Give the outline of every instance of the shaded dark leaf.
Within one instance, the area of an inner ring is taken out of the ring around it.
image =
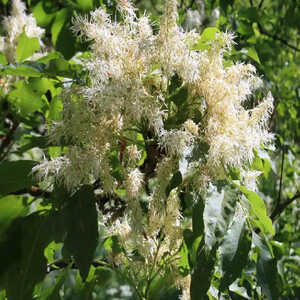
[[[0,164],[0,179],[1,177],[0,186],[0,195],[4,195],[18,191],[23,189],[28,188],[35,184],[37,181],[31,173],[32,168],[37,164],[35,161],[23,160],[17,161],[5,161]]]
[[[266,243],[267,242],[254,232],[253,233],[253,237],[252,239],[254,244],[259,250],[259,256],[256,267],[257,269],[257,282],[259,286],[261,286],[263,292],[267,299],[271,300],[275,300],[279,299],[280,292],[279,291],[279,286],[277,266],[277,262],[270,251],[271,246]]]
[[[84,186],[69,199],[69,204],[65,210],[65,223],[67,234],[64,244],[64,248],[74,257],[75,262],[78,267],[83,280],[85,280],[89,272],[89,270],[93,260],[95,250],[97,246],[98,236],[98,225],[96,205],[93,190],[90,186]]]
[[[191,300],[197,300],[208,299],[207,294],[207,290],[208,292],[210,286],[214,271],[214,267],[216,262],[216,256],[217,244],[214,245],[210,251],[207,251],[205,247],[204,248],[204,243],[201,243],[198,249],[197,256],[197,263],[192,273],[191,278],[191,285],[190,290],[191,296]]]
[[[169,195],[172,190],[173,189],[179,186],[182,182],[182,176],[180,171],[179,171],[175,173],[171,179],[171,180],[166,189],[166,196],[170,196]]]

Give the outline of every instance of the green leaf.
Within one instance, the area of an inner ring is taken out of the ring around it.
[[[37,24],[42,27],[45,27],[49,25],[55,16],[55,13],[50,13],[46,11],[45,11],[44,7],[47,1],[48,0],[42,0],[37,3],[33,9],[33,14],[36,20],[37,20]],[[49,1],[48,2],[49,4]]]
[[[50,105],[49,114],[49,119],[55,121],[61,120],[62,116],[63,104],[60,97],[58,96],[57,96],[53,98]]]
[[[121,253],[121,246],[117,236],[112,236],[108,238],[107,238],[104,243],[104,247],[106,250],[107,251],[115,255]]]
[[[276,300],[280,298],[279,296],[280,294],[278,289],[279,283],[278,278],[277,263],[271,252],[269,247],[264,239],[263,239],[254,232],[253,233],[253,242],[255,246],[259,249],[259,256],[256,267],[257,275],[257,282],[259,286],[261,286],[263,292],[267,299],[272,300]]]
[[[204,29],[198,41],[197,40],[197,44],[194,45],[192,49],[195,50],[206,50],[210,49],[211,43],[211,42],[215,40],[217,35],[220,31],[218,28],[214,27],[209,27],[205,29]]]
[[[2,233],[9,227],[13,220],[26,214],[27,210],[23,203],[23,197],[21,196],[13,195],[9,195],[2,198],[0,198],[0,238],[2,234]]]
[[[272,161],[269,155],[266,151],[262,149],[258,149],[257,154],[257,155],[262,161],[263,167],[262,171],[264,172],[264,177],[267,178],[268,178],[269,175],[271,170],[273,170],[274,173],[276,173],[276,169],[273,162]]]
[[[5,161],[0,164],[0,179],[1,177],[0,186],[0,195],[4,195],[28,188],[35,184],[36,180],[31,173],[32,168],[36,165],[36,161],[22,160],[17,161]]]
[[[94,257],[94,253],[97,246],[98,236],[98,225],[96,205],[93,190],[90,186],[83,186],[76,194],[69,199],[69,204],[65,212],[65,225],[67,229],[67,235],[64,243],[64,247],[74,258],[75,262],[79,269],[82,278],[85,280],[88,275],[90,267]]]
[[[62,57],[58,58],[55,58],[51,59],[48,63],[47,72],[53,76],[60,76],[69,78],[73,78],[74,76],[75,75],[71,65],[67,60]]]
[[[168,197],[170,193],[172,190],[173,189],[179,186],[182,182],[182,176],[180,171],[179,171],[175,173],[171,179],[169,184],[168,185],[166,189],[166,196]]]
[[[251,165],[251,169],[256,170],[262,171],[262,172],[264,171],[264,167],[262,159],[259,157],[257,153],[255,153],[255,156],[253,161]]]
[[[246,19],[250,20],[251,22],[255,22],[259,21],[259,17],[257,8],[253,7],[249,7],[251,8],[242,8],[239,12],[239,16]]]
[[[174,287],[174,277],[173,272],[167,271],[169,272],[165,272],[163,276],[156,276],[152,281],[149,290],[148,294],[147,299],[152,300],[162,299],[166,299],[168,298],[168,294],[170,294]],[[173,298],[170,299],[174,299],[174,296]]]
[[[239,19],[238,24],[237,32],[244,36],[253,36],[254,34],[252,26],[252,23],[247,20],[240,20]]]
[[[220,5],[222,9],[225,13],[226,14],[228,6],[230,5],[232,6],[234,2],[234,0],[220,0]]]
[[[171,77],[169,86],[168,87],[168,94],[171,95],[175,93],[177,89],[178,90],[182,85],[182,83],[183,83],[181,78],[175,73],[172,77]],[[160,73],[159,75],[161,75]]]
[[[113,270],[107,267],[97,267],[95,271],[95,277],[97,278],[97,282],[102,286],[105,286],[113,276]]]
[[[30,78],[29,81],[28,81],[32,90],[40,94],[40,95],[45,94],[48,90],[52,93],[55,89],[54,85],[52,80],[44,77],[42,78]]]
[[[1,286],[5,286],[8,299],[15,300],[32,299],[32,295],[35,285],[43,279],[47,271],[47,261],[44,255],[44,250],[50,242],[52,238],[53,227],[56,220],[49,215],[43,215],[31,214],[30,216],[16,220],[13,225],[14,229],[8,237],[9,238],[13,235],[15,239],[19,239],[16,246],[19,250],[19,253],[10,264],[3,277],[2,278]],[[5,254],[12,251],[12,244],[8,238],[2,245],[1,254],[5,253],[1,257],[5,258]],[[16,281],[18,284],[18,288],[16,288]],[[3,261],[1,261],[2,266]]]
[[[202,235],[197,237],[193,240],[193,242],[189,248],[190,261],[192,266],[195,266],[197,263],[197,254],[202,241],[203,241],[203,237]]]
[[[67,266],[67,267],[60,271],[56,271],[55,278],[52,278],[51,283],[50,283],[48,288],[43,291],[39,297],[39,299],[46,300],[55,300],[60,299],[59,291],[65,282],[69,271],[71,268],[71,264]],[[46,276],[45,281],[47,278]]]
[[[52,40],[53,43],[58,51],[62,53],[66,59],[70,59],[75,53],[75,48],[74,46],[76,42],[76,40],[69,27],[70,27],[70,23],[72,15],[72,10],[69,8],[63,8],[58,12],[57,11],[56,16],[51,28]]]
[[[4,54],[0,52],[0,65],[6,65],[8,63]]]
[[[240,51],[252,59],[259,64],[261,64],[259,57],[255,48],[253,47],[249,47],[251,48],[243,49]]]
[[[204,243],[201,243],[198,249],[196,266],[195,266],[191,276],[191,285],[190,290],[191,296],[191,300],[197,300],[208,299],[206,294],[209,289],[214,272],[214,268],[216,260],[216,255],[217,245],[216,243],[210,251],[206,251],[206,248],[204,247]]]
[[[37,51],[40,49],[38,38],[29,38],[26,34],[24,30],[23,32],[18,38],[18,44],[16,50],[16,52],[17,62],[21,62],[25,60],[27,58],[31,56]]]
[[[20,109],[21,113],[21,114],[25,116],[38,110],[43,107],[44,103],[44,101],[41,96],[42,96],[42,93],[37,91],[33,90],[31,85],[23,80],[21,80],[15,83],[15,89],[10,92],[9,95],[9,100]]]
[[[53,263],[55,260],[54,255],[55,257],[55,253],[57,250],[62,248],[62,243],[57,243],[54,241],[53,241],[45,248],[44,253],[45,257],[46,257],[49,264]]]
[[[231,297],[230,299],[242,300],[247,299],[252,299],[248,296],[247,291],[247,289],[245,287],[241,286],[239,286],[237,282],[235,282],[231,284],[229,288],[229,296]],[[237,297],[237,295],[239,296],[241,297]]]
[[[27,136],[25,137],[24,138],[24,142],[25,144],[18,149],[18,153],[22,153],[35,147],[38,147],[44,149],[48,147],[49,145],[49,140],[47,137],[43,136]]]
[[[187,276],[189,273],[190,269],[189,262],[189,258],[188,256],[189,252],[187,246],[185,242],[183,242],[181,247],[179,255],[180,255],[179,266],[179,271],[182,276]]]
[[[9,268],[19,260],[22,254],[21,247],[21,240],[22,236],[21,227],[17,225],[18,219],[15,219],[13,223],[9,226],[4,235],[1,236],[0,241],[0,254],[1,252],[0,261],[1,266],[0,271],[0,285],[1,289],[8,285],[6,278]]]
[[[77,2],[79,6],[82,10],[87,11],[91,10],[93,7],[93,0],[77,0]]]
[[[70,10],[66,8],[64,8],[57,12],[56,15],[55,20],[51,27],[52,41],[54,45],[56,45],[58,38],[59,34],[61,31],[64,25],[68,20],[70,16]]]
[[[214,245],[219,237],[223,237],[227,229],[227,227],[233,215],[235,206],[237,199],[237,193],[235,189],[228,185],[225,186],[218,189],[216,186],[211,185],[207,192],[205,196],[205,204],[203,216],[204,220],[205,234],[205,245],[208,250],[212,249]]]
[[[3,66],[4,65],[0,65],[0,74],[7,75],[22,76],[39,77],[46,74],[43,74],[45,69],[45,64],[36,62],[23,62],[25,63],[17,64],[11,64]]]
[[[257,218],[257,220],[254,220],[255,224],[265,233],[269,233],[273,235],[275,234],[275,232],[271,219],[267,216],[267,212],[266,207],[264,202],[255,192],[251,191],[246,188],[242,186],[238,186],[242,193],[246,196],[250,203],[251,207],[251,214]]]
[[[201,197],[200,199],[198,198],[196,203],[193,208],[192,220],[193,232],[194,236],[197,237],[203,235],[204,229],[204,221],[203,217],[204,207],[204,201]]]
[[[240,275],[243,269],[246,265],[248,260],[248,254],[251,248],[251,241],[248,237],[246,229],[246,217],[244,216],[238,211],[236,216],[232,224],[227,232],[223,241],[220,247],[221,269],[223,274],[221,278],[220,287],[221,291],[223,291],[231,285]]]
[[[174,102],[178,107],[183,105],[186,101],[188,97],[188,91],[187,87],[183,86],[185,87],[181,87],[177,92],[176,90],[175,94],[171,95],[170,100]]]
[[[52,60],[59,59],[63,59],[63,55],[60,52],[52,51],[50,52],[46,55],[42,57],[37,60],[38,63],[41,63],[46,65],[47,64]]]

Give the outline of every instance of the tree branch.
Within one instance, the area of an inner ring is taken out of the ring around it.
[[[299,198],[300,198],[300,193],[295,194],[292,198],[288,199],[276,207],[272,214],[271,213],[271,218],[273,222],[284,210],[284,209],[294,201]]]
[[[260,8],[258,9],[261,9],[264,1],[265,0],[261,0],[258,7]]]
[[[31,186],[29,189],[25,189],[19,190],[11,194],[18,195],[20,195],[28,193],[29,194],[32,196],[37,197],[50,198],[52,194],[53,193],[40,189],[40,188],[35,186]]]
[[[258,24],[258,28],[260,32],[260,33],[273,39],[274,40],[281,42],[281,43],[290,48],[298,52],[300,52],[300,49],[296,47],[295,46],[290,44],[285,40],[275,34],[272,34],[267,31],[262,27],[260,23],[256,23]]]
[[[285,149],[283,145],[282,152],[281,166],[280,177],[280,182],[278,194],[277,203],[276,207],[280,205],[282,189],[283,175],[284,160],[285,154]]]

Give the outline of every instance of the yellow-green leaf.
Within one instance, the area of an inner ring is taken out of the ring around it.
[[[28,37],[24,31],[23,32],[19,37],[18,40],[18,44],[16,50],[16,54],[17,62],[21,62],[25,60],[27,58],[31,56],[37,51],[40,49],[40,45],[38,39],[36,38],[32,38]]]
[[[275,234],[271,219],[267,216],[267,212],[265,204],[263,200],[254,192],[242,186],[238,186],[241,191],[247,198],[248,199],[251,206],[251,212],[256,216],[258,220],[255,222],[258,227],[265,233],[269,233],[273,235]]]

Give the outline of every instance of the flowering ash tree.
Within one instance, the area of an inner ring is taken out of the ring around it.
[[[261,246],[261,237],[256,234],[273,234],[273,228],[262,199],[256,194],[256,179],[262,173],[253,167],[253,162],[274,137],[267,129],[268,119],[273,108],[273,99],[270,93],[261,98],[257,106],[251,105],[251,100],[264,92],[262,80],[258,77],[254,66],[230,60],[230,52],[234,42],[234,34],[221,32],[214,28],[208,28],[201,34],[194,31],[185,32],[178,24],[177,1],[167,0],[160,22],[152,23],[146,14],[139,15],[128,0],[119,0],[116,15],[111,17],[102,7],[96,10],[88,17],[77,16],[74,20],[73,33],[90,45],[90,52],[79,59],[87,73],[86,80],[65,84],[62,92],[63,104],[62,118],[49,126],[49,143],[63,147],[62,155],[49,159],[45,159],[32,170],[49,189],[62,189],[84,206],[86,194],[92,195],[98,205],[98,225],[107,254],[106,265],[115,268],[124,275],[140,299],[162,299],[162,292],[176,285],[181,294],[181,299],[204,299],[206,293],[213,296],[217,291],[224,292],[239,277],[246,263],[251,244],[249,233],[253,234],[252,248]],[[9,61],[14,61],[14,35],[9,28],[15,26],[9,20],[5,20],[9,40],[3,47]],[[81,263],[80,254],[70,251],[79,267],[82,276],[86,278],[88,270]],[[39,38],[41,30],[30,31],[30,26],[23,18],[26,35]],[[92,264],[94,248],[87,254],[88,268]],[[21,15],[24,10],[19,2],[19,7],[15,7],[16,15]],[[73,223],[79,222],[74,215]],[[22,33],[19,28],[15,35]]]

